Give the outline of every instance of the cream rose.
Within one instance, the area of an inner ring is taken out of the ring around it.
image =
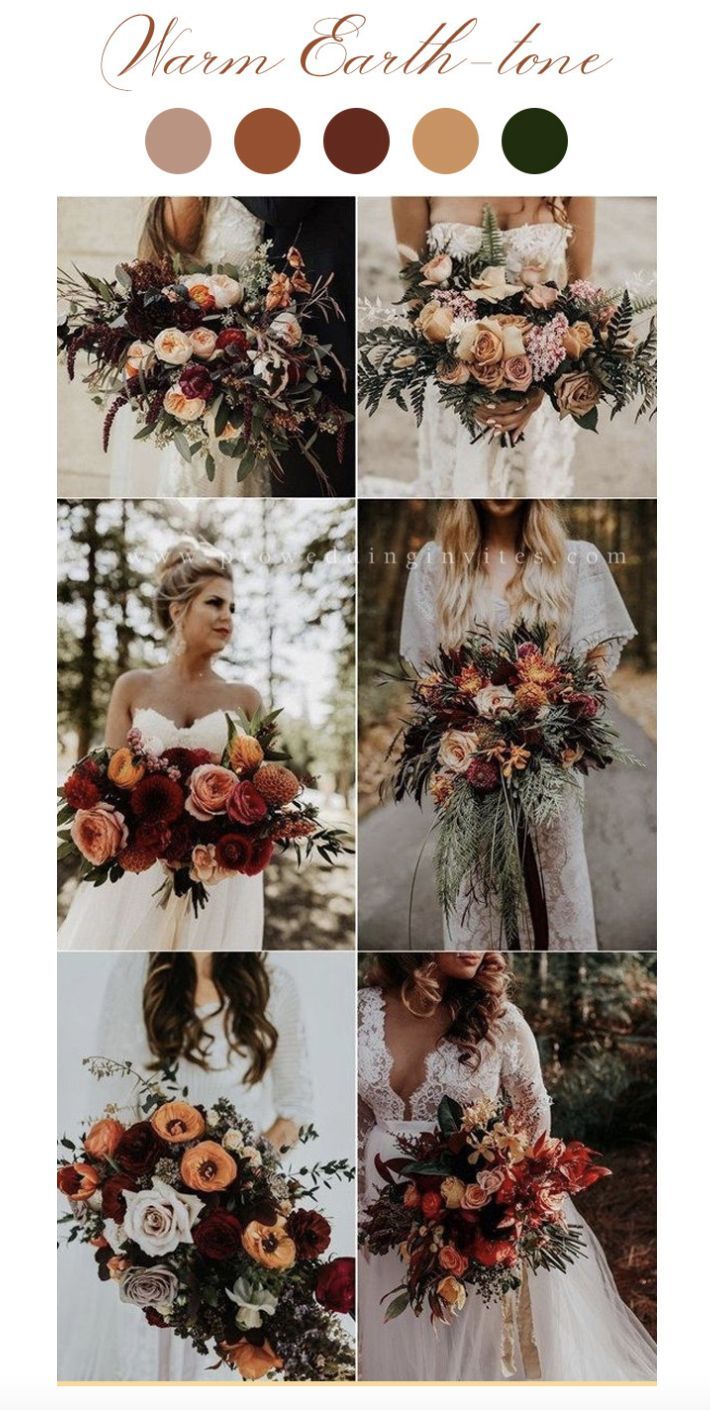
[[[144,369],[153,352],[153,348],[150,344],[135,340],[128,348],[123,370],[126,379],[136,376]]]
[[[440,1189],[441,1194],[447,1207],[451,1209],[460,1207],[461,1201],[465,1187],[464,1182],[456,1177],[447,1177],[442,1182]]]
[[[482,271],[480,276],[472,281],[472,292],[476,298],[485,302],[498,302],[521,291],[521,285],[508,285],[506,277],[506,272],[503,266],[488,267]]]
[[[451,769],[454,773],[464,773],[468,767],[477,750],[477,741],[474,733],[460,730],[449,730],[443,736],[439,747],[438,760],[443,767]]]
[[[119,1296],[122,1301],[141,1307],[157,1306],[168,1307],[172,1304],[177,1294],[179,1286],[177,1276],[169,1269],[160,1265],[148,1268],[138,1267],[130,1268],[121,1276],[119,1286]]]
[[[298,319],[288,311],[283,311],[276,316],[270,326],[270,333],[288,347],[295,347],[302,341],[302,330]]]
[[[485,318],[466,325],[459,338],[456,349],[457,357],[463,361],[475,363],[480,366],[499,363],[503,360],[504,354],[503,328],[495,319]]]
[[[477,1177],[477,1183],[484,1192],[488,1195],[492,1195],[498,1191],[503,1183],[504,1179],[503,1171],[496,1169],[494,1170],[483,1170]]]
[[[588,413],[599,402],[602,392],[602,385],[593,374],[584,372],[562,374],[555,384],[555,393],[561,418],[570,415],[581,417]]]
[[[207,282],[218,309],[223,309],[239,305],[243,300],[244,294],[243,285],[238,281],[225,274],[215,274],[210,276]]]
[[[484,688],[475,695],[474,700],[477,709],[484,718],[493,718],[502,712],[510,709],[514,703],[514,694],[505,686],[497,686],[491,685]]]
[[[179,366],[185,364],[192,355],[192,347],[190,339],[187,334],[176,328],[169,328],[160,332],[154,342],[154,350],[157,357],[162,361],[171,365]]]
[[[211,844],[198,844],[192,849],[190,872],[190,878],[205,885],[213,885],[224,879],[227,874],[220,868],[216,860],[215,845]]]
[[[217,340],[217,334],[207,327],[200,326],[190,332],[188,336],[191,344],[192,354],[204,360],[210,359],[215,351]]]
[[[441,253],[432,257],[422,268],[421,272],[424,277],[423,282],[433,285],[440,285],[445,283],[451,276],[453,269],[453,262],[448,254]]]
[[[544,310],[550,308],[556,303],[559,296],[559,290],[548,286],[542,283],[538,283],[529,288],[523,297],[525,303],[532,308]]]
[[[77,811],[70,830],[70,836],[82,855],[94,866],[101,866],[114,857],[125,847],[128,841],[128,831],[123,814],[111,804],[100,802],[90,809]]]
[[[186,423],[192,423],[199,419],[206,409],[206,402],[201,398],[187,398],[179,389],[175,388],[166,392],[163,402],[164,409],[171,415],[180,421]]]
[[[125,1236],[136,1243],[148,1255],[158,1257],[171,1253],[182,1243],[193,1243],[192,1228],[203,1207],[203,1201],[196,1195],[182,1194],[155,1176],[151,1188],[137,1191],[124,1190],[126,1209],[123,1226]]]
[[[574,360],[578,360],[584,352],[590,349],[594,344],[595,340],[593,331],[588,322],[578,321],[568,326],[564,334],[563,343],[567,356]]]
[[[417,320],[417,325],[423,336],[429,341],[435,343],[442,343],[446,341],[450,333],[453,322],[453,314],[450,308],[440,304],[436,300],[432,300],[423,307]]]

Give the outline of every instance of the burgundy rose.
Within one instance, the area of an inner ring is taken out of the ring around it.
[[[168,824],[176,820],[182,815],[184,808],[184,797],[182,789],[176,781],[158,773],[146,775],[131,792],[131,806],[136,817],[146,822],[157,822]]]
[[[593,718],[598,712],[599,704],[597,700],[589,694],[580,692],[570,694],[567,698],[567,702],[577,716],[584,718]]]
[[[264,870],[271,860],[274,848],[274,844],[270,838],[256,840],[252,843],[250,856],[243,867],[244,873],[249,876],[255,876]]]
[[[170,838],[167,846],[162,854],[162,859],[171,866],[187,864],[191,857],[193,843],[189,825],[186,821],[180,820],[170,828]]]
[[[115,1148],[114,1159],[117,1165],[124,1171],[133,1176],[141,1176],[151,1174],[164,1148],[149,1122],[138,1122],[126,1130]]]
[[[302,1260],[315,1259],[329,1247],[331,1235],[331,1227],[327,1220],[315,1210],[295,1210],[289,1217],[287,1224],[287,1231],[296,1244],[297,1258]]]
[[[499,787],[500,779],[498,768],[493,762],[478,757],[474,757],[466,773],[466,778],[473,788],[482,792],[491,792]]]
[[[186,781],[195,768],[211,762],[212,757],[209,751],[205,749],[189,749],[178,747],[174,747],[164,751],[162,757],[169,767],[178,769],[182,779]]]
[[[355,1260],[351,1257],[338,1257],[330,1261],[319,1270],[314,1289],[317,1301],[329,1311],[354,1315],[355,1297]]]
[[[110,1176],[104,1183],[101,1190],[102,1204],[102,1213],[105,1218],[112,1219],[118,1224],[122,1223],[126,1212],[124,1193],[127,1190],[134,1192],[139,1188],[135,1179],[131,1175],[118,1173]]]
[[[223,351],[232,359],[245,361],[248,344],[246,335],[243,330],[235,328],[226,328],[220,332],[217,338],[216,349]]]
[[[214,387],[208,370],[203,364],[189,363],[184,368],[179,379],[179,388],[188,399],[200,398],[208,403],[214,395]]]
[[[241,781],[236,783],[226,802],[226,812],[231,821],[247,826],[260,822],[268,812],[268,806],[265,800],[250,781]]]
[[[74,769],[65,781],[63,793],[68,804],[75,809],[92,809],[100,799],[101,793],[98,783],[100,772],[96,765],[90,760],[85,765],[81,765]]]
[[[222,1260],[236,1256],[241,1250],[241,1224],[234,1215],[220,1208],[216,1208],[208,1212],[205,1216],[193,1229],[193,1241],[199,1252],[207,1259]]]
[[[226,834],[218,840],[215,846],[215,854],[217,863],[221,870],[231,872],[245,872],[247,867],[251,860],[252,846],[250,839],[243,834],[234,832]]]

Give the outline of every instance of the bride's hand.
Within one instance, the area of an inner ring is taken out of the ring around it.
[[[475,419],[478,424],[499,434],[508,434],[513,444],[519,439],[528,423],[543,401],[544,393],[541,388],[517,401],[507,401],[496,404],[479,406],[475,413]]]
[[[265,1138],[272,1144],[277,1151],[284,1153],[296,1144],[299,1134],[299,1127],[291,1120],[287,1118],[277,1118],[270,1128],[263,1133]]]

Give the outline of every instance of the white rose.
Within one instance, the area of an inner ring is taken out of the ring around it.
[[[443,736],[439,747],[438,760],[443,767],[451,769],[454,773],[464,773],[467,769],[477,751],[477,739],[475,733],[458,730],[449,730]]]
[[[235,1282],[233,1290],[225,1289],[226,1295],[238,1308],[235,1320],[242,1329],[254,1329],[262,1326],[262,1316],[272,1316],[278,1304],[277,1296],[265,1289],[250,1286],[247,1278],[241,1277]]]
[[[238,281],[224,274],[216,274],[209,277],[208,286],[215,300],[216,308],[225,309],[239,304],[243,301],[244,292],[242,284]]]
[[[150,1268],[134,1267],[130,1268],[122,1275],[119,1285],[119,1296],[122,1301],[141,1307],[151,1306],[170,1309],[179,1288],[177,1276],[167,1267],[155,1266]]]
[[[103,1223],[102,1232],[112,1250],[116,1253],[122,1251],[126,1237],[123,1226],[118,1224],[113,1219],[106,1219]]]
[[[168,328],[159,333],[154,342],[154,350],[157,357],[168,364],[178,366],[187,363],[192,355],[192,346],[189,337],[178,328]]]
[[[505,686],[495,686],[491,685],[484,688],[475,695],[474,700],[477,709],[484,718],[493,718],[497,715],[512,708],[514,701],[514,694]]]
[[[192,1243],[192,1227],[203,1207],[203,1201],[194,1195],[181,1194],[161,1180],[154,1178],[152,1188],[136,1192],[124,1191],[126,1210],[123,1227],[126,1236],[135,1242],[147,1255],[160,1256],[174,1251],[180,1243]]]
[[[217,334],[207,327],[200,326],[188,334],[193,354],[204,360],[209,360],[215,351],[217,340]]]
[[[222,1142],[224,1148],[229,1151],[240,1151],[244,1144],[243,1134],[236,1128],[230,1128],[225,1135]]]
[[[270,324],[270,331],[272,335],[290,347],[298,346],[302,338],[302,330],[300,324],[295,316],[287,311],[279,313]]]
[[[262,1157],[260,1153],[255,1147],[244,1145],[241,1152],[243,1158],[249,1160],[256,1169],[262,1166]]]

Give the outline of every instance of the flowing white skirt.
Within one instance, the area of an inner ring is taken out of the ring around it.
[[[208,888],[208,903],[195,917],[189,897],[177,898],[172,892],[166,906],[162,906],[156,894],[165,883],[165,873],[158,863],[144,873],[124,875],[117,883],[106,882],[98,888],[86,882],[79,883],[70,910],[59,932],[58,943],[60,950],[155,950],[257,951],[263,948],[263,875],[252,877],[237,875]]]
[[[547,1381],[653,1381],[655,1377],[655,1344],[618,1294],[602,1248],[570,1201],[567,1218],[584,1229],[585,1253],[566,1273],[542,1272],[528,1278],[533,1333],[539,1364],[534,1367],[517,1319],[514,1327],[512,1365],[503,1358],[507,1334],[501,1305],[487,1305],[471,1290],[464,1308],[451,1325],[433,1327],[426,1313],[417,1319],[410,1309],[386,1324],[383,1316],[392,1291],[402,1282],[403,1265],[395,1253],[379,1257],[360,1251],[358,1286],[359,1376],[362,1380],[409,1381],[488,1381],[537,1378]],[[397,1133],[413,1134],[431,1127],[430,1121],[391,1122],[386,1129],[376,1125],[368,1136],[364,1157],[367,1202],[382,1183],[374,1167],[375,1153],[385,1159],[401,1154],[395,1140]]]

